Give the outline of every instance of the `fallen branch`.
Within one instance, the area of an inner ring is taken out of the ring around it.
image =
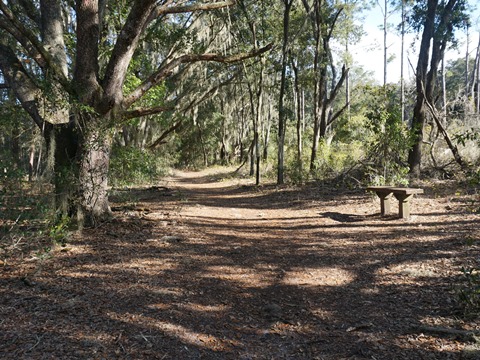
[[[431,334],[452,336],[459,337],[463,340],[471,342],[480,343],[480,330],[466,330],[456,329],[441,327],[434,327],[422,325],[414,326],[413,330]]]
[[[463,171],[467,171],[469,168],[468,164],[463,160],[461,156],[457,147],[453,143],[447,131],[441,122],[437,114],[435,107],[425,98],[425,103],[427,106],[439,130],[442,134],[455,160]]]

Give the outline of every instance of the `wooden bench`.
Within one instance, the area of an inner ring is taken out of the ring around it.
[[[412,197],[416,194],[421,194],[424,192],[423,189],[417,188],[408,188],[385,186],[371,186],[366,188],[367,191],[371,191],[375,192],[380,199],[381,209],[381,215],[384,216],[390,212],[391,208],[391,202],[392,194],[399,202],[399,217],[405,219],[410,218],[410,205],[409,203]]]

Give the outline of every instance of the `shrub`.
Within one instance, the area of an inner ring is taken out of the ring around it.
[[[386,87],[375,93],[375,99],[366,115],[368,120],[366,124],[366,130],[371,134],[366,143],[368,164],[366,173],[369,183],[377,185],[408,185],[408,180],[407,176],[409,167],[406,161],[408,152],[412,144],[412,134],[408,129],[406,123],[401,122],[401,110],[395,97],[394,89]]]
[[[113,186],[121,186],[150,183],[157,181],[159,177],[166,175],[168,167],[168,160],[163,160],[154,153],[146,150],[133,147],[129,147],[113,146],[110,167],[110,181]]]
[[[458,295],[459,301],[461,305],[464,310],[464,315],[480,315],[480,269],[475,267],[462,267],[461,271],[462,271],[464,283],[463,287],[459,290]]]

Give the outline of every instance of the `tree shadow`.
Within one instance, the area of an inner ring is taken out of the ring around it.
[[[471,256],[463,238],[476,229],[478,219],[471,215],[451,218],[440,212],[437,219],[428,214],[417,221],[385,221],[377,215],[350,214],[331,210],[337,204],[363,204],[369,199],[358,193],[313,193],[312,189],[254,190],[250,188],[222,188],[189,190],[188,203],[175,196],[146,196],[143,202],[154,212],[161,213],[174,224],[165,226],[156,221],[126,217],[98,228],[86,230],[62,251],[46,262],[35,276],[36,286],[26,286],[16,271],[0,275],[0,356],[6,359],[78,358],[139,359],[246,359],[263,358],[286,359],[417,359],[424,358],[447,359],[462,358],[461,348],[455,338],[419,333],[414,329],[419,325],[449,318],[456,305],[452,301],[452,286],[458,282],[457,268]],[[247,209],[287,209],[279,217],[238,219],[227,216],[226,209],[235,207]],[[198,205],[209,207],[200,215],[179,215],[175,209]],[[302,217],[294,209],[318,209],[310,218]],[[217,217],[208,213],[214,208],[219,209]],[[178,241],[167,241],[170,235],[178,236]]]

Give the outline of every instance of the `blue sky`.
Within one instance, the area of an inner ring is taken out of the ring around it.
[[[355,62],[360,65],[366,70],[372,71],[379,83],[383,83],[383,31],[379,27],[383,25],[383,19],[382,10],[377,6],[371,9],[366,15],[363,25],[367,35],[357,44],[351,47],[351,51]],[[388,56],[393,58],[387,68],[387,82],[396,82],[400,79],[401,61],[401,37],[392,30],[387,36]],[[404,73],[405,78],[409,78],[413,76],[412,67],[409,62],[415,67],[417,62],[416,46],[411,46],[412,42],[418,43],[412,34],[406,34]],[[469,39],[469,51],[473,57],[479,42],[480,26],[480,9],[477,8],[471,19],[472,23]],[[446,55],[447,60],[465,57],[467,46],[466,36],[463,32],[458,34],[460,46],[459,50],[449,50]],[[389,23],[396,25],[400,20],[400,14],[389,17]],[[469,0],[472,5],[477,4],[477,0]]]

